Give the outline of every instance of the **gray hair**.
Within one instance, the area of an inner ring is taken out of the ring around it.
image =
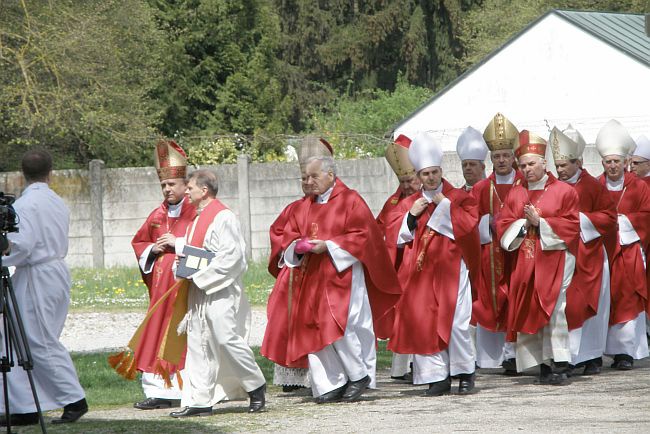
[[[313,161],[321,161],[321,171],[326,172],[332,172],[335,176],[337,170],[335,161],[333,157],[325,156],[314,156],[307,158],[306,163],[307,164],[311,163]]]
[[[218,178],[217,174],[214,170],[206,169],[198,169],[188,175],[186,182],[191,182],[189,181],[194,180],[197,186],[201,188],[206,187],[208,191],[212,197],[216,197],[218,190]]]

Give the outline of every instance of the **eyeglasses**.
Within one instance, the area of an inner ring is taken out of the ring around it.
[[[647,160],[643,161],[631,161],[630,164],[632,166],[637,166],[649,163],[650,161],[650,160]]]

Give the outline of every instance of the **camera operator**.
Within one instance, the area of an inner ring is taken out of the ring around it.
[[[85,396],[69,353],[59,340],[68,311],[71,283],[70,271],[64,261],[68,248],[69,210],[60,197],[49,188],[52,160],[48,151],[32,150],[23,155],[22,171],[27,185],[14,207],[18,217],[19,232],[6,234],[10,244],[2,265],[16,267],[12,280],[16,300],[18,304],[33,359],[33,376],[42,411],[64,408],[63,417],[52,421],[56,423],[74,422],[88,411]],[[38,424],[38,415],[26,372],[16,365],[7,375],[11,419],[12,425]],[[5,417],[1,416],[0,425],[6,425]],[[1,412],[5,413],[4,402],[0,402]]]

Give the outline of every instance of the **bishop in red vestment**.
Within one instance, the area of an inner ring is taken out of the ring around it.
[[[286,226],[282,245],[285,265],[295,269],[291,284],[294,300],[289,323],[287,363],[295,363],[307,355],[313,394],[319,403],[357,400],[368,386],[373,387],[376,367],[375,337],[389,338],[392,331],[394,308],[401,294],[401,289],[378,227],[369,209],[361,197],[336,177],[336,165],[331,157],[311,157],[307,163],[305,173],[313,195],[296,206]]]
[[[484,368],[497,368],[503,364],[507,374],[516,375],[514,343],[506,341],[506,332],[510,275],[516,254],[502,250],[495,232],[495,222],[498,218],[506,198],[513,185],[519,185],[522,181],[521,173],[513,168],[515,160],[514,148],[518,138],[518,130],[503,114],[497,113],[485,129],[483,137],[489,150],[494,171],[488,178],[477,183],[472,190],[472,196],[477,200],[478,206],[480,245],[480,272],[472,279],[475,296],[472,308],[472,321],[476,326],[477,366]]]
[[[600,129],[596,142],[596,147],[601,157],[605,171],[598,179],[607,189],[616,207],[618,218],[618,233],[605,238],[605,245],[612,253],[610,258],[611,270],[611,303],[610,324],[605,353],[614,356],[613,368],[627,370],[632,368],[634,359],[640,359],[648,356],[648,346],[646,336],[646,311],[648,307],[648,288],[646,278],[644,251],[647,252],[650,230],[650,196],[647,185],[636,176],[625,171],[628,161],[628,157],[636,145],[623,126],[615,120],[611,120]]]
[[[576,268],[571,283],[567,289],[566,298],[567,302],[566,311],[573,365],[584,364],[584,376],[600,373],[607,334],[610,306],[609,264],[603,241],[605,237],[615,234],[617,227],[617,220],[615,206],[606,189],[582,167],[582,155],[586,143],[579,132],[570,125],[563,131],[553,127],[549,140],[559,179],[574,187],[579,197],[580,237],[578,241],[578,253],[576,257]]]
[[[467,192],[454,187],[442,178],[442,149],[428,133],[422,133],[414,139],[409,150],[409,156],[423,184],[422,192],[405,199],[399,206],[394,216],[401,224],[397,243],[404,245],[406,262],[401,267],[407,267],[408,279],[404,286],[405,292],[397,308],[393,337],[388,348],[397,353],[414,354],[414,384],[430,384],[426,395],[437,396],[450,392],[451,387],[451,376],[460,376],[459,393],[470,393],[474,387],[475,355],[469,329],[471,313],[471,292],[468,267],[471,256],[477,254],[475,242],[477,238],[476,228],[477,220],[476,202]]]
[[[165,201],[152,212],[132,240],[132,245],[140,266],[142,277],[148,289],[150,298],[149,309],[151,309],[175,282],[172,269],[175,259],[175,250],[166,243],[184,235],[187,228],[196,215],[195,208],[187,204],[185,194],[186,154],[174,141],[160,141],[156,146],[155,161]],[[183,369],[184,357],[178,367],[158,358],[158,353],[172,314],[175,296],[167,298],[157,309],[150,318],[144,329],[134,354],[137,369],[142,372],[142,384],[146,399],[133,405],[137,408],[142,409],[166,408],[180,405],[181,394],[178,382],[168,380],[172,387],[166,387],[164,379],[173,379],[174,373]]]
[[[385,157],[397,177],[400,184],[395,193],[388,198],[376,219],[377,223],[382,231],[388,252],[398,274],[400,282],[405,282],[407,278],[406,267],[402,267],[404,250],[396,244],[397,237],[401,224],[388,225],[388,221],[396,221],[391,216],[398,208],[399,203],[411,195],[419,191],[421,187],[421,181],[416,175],[415,170],[408,158],[408,149],[412,140],[401,134],[395,141],[387,146]],[[412,355],[406,354],[393,353],[391,367],[391,378],[401,380],[412,381],[411,369]]]
[[[523,185],[513,187],[505,201],[497,226],[502,248],[508,251],[517,251],[515,267],[512,271],[509,298],[508,333],[516,333],[516,365],[519,372],[540,364],[540,384],[566,384],[568,365],[571,359],[567,324],[565,314],[566,290],[571,281],[575,266],[575,257],[579,232],[578,197],[573,188],[559,181],[551,174],[547,172],[545,159],[546,141],[524,129],[519,136],[519,143],[514,152],[525,179]]]

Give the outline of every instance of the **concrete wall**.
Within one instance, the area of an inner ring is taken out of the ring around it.
[[[162,200],[157,174],[154,167],[109,169],[92,162],[89,170],[60,170],[53,173],[51,187],[65,200],[71,211],[70,244],[67,260],[70,266],[97,267],[136,264],[130,244],[130,240],[149,214]],[[299,169],[297,163],[250,163],[244,155],[237,163],[215,167],[220,177],[219,198],[239,216],[250,254],[255,259],[263,259],[269,251],[268,228],[285,206],[301,196]],[[358,190],[376,215],[388,197],[396,190],[397,179],[383,158],[362,160],[346,160],[338,162],[338,175],[349,187]],[[444,177],[458,187],[464,183],[456,153],[445,153],[443,161]],[[19,195],[24,186],[20,172],[0,173],[0,192]],[[588,147],[585,152],[585,165],[592,174],[601,174],[600,160],[594,148]],[[487,173],[492,171],[488,161]]]

